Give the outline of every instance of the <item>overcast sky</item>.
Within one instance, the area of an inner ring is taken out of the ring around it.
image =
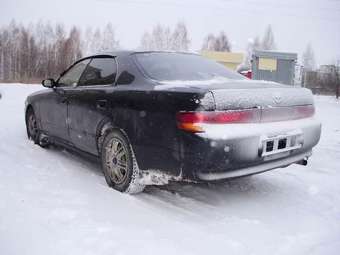
[[[84,28],[88,25],[101,26],[110,21],[114,25],[118,39],[124,48],[132,49],[138,46],[142,33],[146,30],[151,30],[154,25],[158,23],[165,25],[173,26],[179,21],[184,21],[187,25],[190,34],[192,51],[200,49],[204,37],[210,32],[217,33],[221,30],[225,30],[233,46],[233,51],[244,51],[248,39],[258,35],[262,37],[265,29],[268,24],[272,25],[278,50],[284,51],[297,52],[300,58],[308,42],[312,43],[318,64],[322,64],[334,62],[336,58],[340,58],[340,0],[286,0],[282,1],[270,0],[141,0],[57,0],[53,1],[45,0],[0,0],[0,24],[7,24],[13,19],[26,24],[42,19],[54,22],[62,22],[67,26],[78,25]]]

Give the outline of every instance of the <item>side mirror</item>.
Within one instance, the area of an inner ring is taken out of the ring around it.
[[[56,83],[54,79],[50,78],[51,79],[46,79],[42,81],[42,85],[47,88],[52,88],[56,86]]]

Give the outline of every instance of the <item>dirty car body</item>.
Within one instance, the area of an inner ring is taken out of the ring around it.
[[[31,107],[35,111],[40,135],[56,143],[71,147],[96,157],[100,157],[101,135],[106,126],[117,128],[125,134],[135,155],[141,176],[147,184],[165,183],[169,180],[212,181],[258,173],[296,163],[306,163],[320,137],[321,126],[314,116],[314,107],[312,93],[304,88],[287,86],[271,82],[249,80],[238,74],[228,70],[216,63],[194,54],[169,52],[142,52],[121,51],[112,53],[95,55],[79,60],[60,76],[52,88],[45,89],[29,96],[26,103],[26,110]],[[97,71],[95,61],[112,71],[106,80],[91,82]]]

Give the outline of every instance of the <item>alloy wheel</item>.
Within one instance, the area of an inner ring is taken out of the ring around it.
[[[116,138],[112,138],[110,142],[108,144],[106,148],[106,163],[110,179],[116,184],[120,184],[121,183],[127,178],[128,172],[128,152],[122,141]]]

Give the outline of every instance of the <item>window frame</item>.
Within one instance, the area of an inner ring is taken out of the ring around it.
[[[118,69],[118,64],[117,60],[115,56],[105,55],[100,55],[96,56],[93,56],[86,59],[90,59],[90,61],[87,65],[80,77],[76,87],[79,88],[85,88],[102,87],[110,87],[117,86]],[[92,61],[94,59],[99,59],[97,58],[108,59],[113,59],[116,67],[116,74],[114,80],[112,84],[108,84],[102,85],[104,84],[88,85],[82,85],[84,86],[79,85],[79,82],[84,74],[88,66]]]
[[[83,88],[92,87],[99,87],[97,86],[106,87],[110,87],[117,86],[118,70],[119,67],[118,62],[116,58],[116,56],[110,55],[97,55],[95,56],[91,56],[80,59],[75,62],[71,65],[64,71],[62,72],[56,81],[57,87],[64,88],[80,88],[85,87]],[[85,71],[87,67],[91,62],[93,58],[113,58],[115,62],[116,66],[116,75],[113,84],[99,85],[93,85],[79,86],[79,81]],[[76,86],[59,86],[59,82],[62,77],[74,67],[74,66],[83,61],[90,59],[88,60],[90,60],[87,64],[84,70],[80,76]]]
[[[74,88],[78,86],[78,83],[81,77],[86,69],[88,65],[91,61],[91,60],[87,63],[83,72],[81,73],[77,82],[77,85],[73,86],[63,85],[59,83],[61,78],[65,76],[72,68],[81,62],[85,61],[91,58],[89,58],[88,56],[88,58],[84,58],[77,61],[70,66],[64,71],[61,73],[56,82],[57,86],[57,87],[64,88]]]

